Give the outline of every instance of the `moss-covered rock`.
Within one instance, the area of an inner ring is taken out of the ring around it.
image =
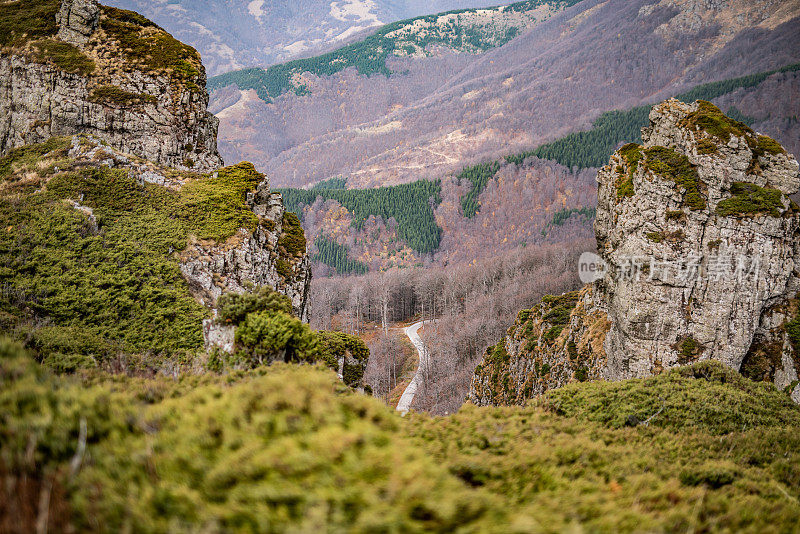
[[[773,217],[780,217],[785,209],[784,204],[784,195],[780,190],[766,187],[761,187],[753,183],[745,182],[736,182],[731,187],[730,192],[732,197],[718,202],[716,209],[716,213],[723,216],[740,217],[753,217],[761,215],[767,215]]]
[[[706,200],[701,190],[705,185],[700,178],[696,168],[689,160],[687,156],[669,148],[658,146],[654,146],[644,150],[646,157],[645,164],[648,170],[667,180],[674,182],[678,187],[682,188],[683,200],[686,206],[692,210],[703,210],[706,206]]]
[[[727,116],[718,108],[713,104],[707,101],[697,100],[698,109],[690,113],[679,122],[679,126],[693,130],[701,131],[726,143],[729,141],[732,135],[739,137],[752,136],[754,134],[753,130],[746,125]]]

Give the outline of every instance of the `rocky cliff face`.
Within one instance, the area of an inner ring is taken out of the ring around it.
[[[270,191],[268,181],[265,177],[254,193],[248,194],[247,203],[258,218],[259,223],[253,232],[242,228],[234,238],[224,243],[193,241],[181,255],[181,270],[201,301],[213,307],[224,292],[245,292],[248,285],[269,286],[291,298],[294,315],[308,323],[310,312],[308,299],[311,277],[310,261],[306,253],[306,243],[302,228],[296,216],[285,209],[280,193]],[[206,337],[214,337],[217,333],[208,333]]]
[[[0,42],[0,156],[15,147],[41,142],[53,136],[87,133],[102,139],[118,150],[137,155],[162,165],[205,172],[222,166],[216,147],[217,119],[207,112],[208,95],[205,90],[205,72],[196,50],[177,41],[156,25],[135,13],[98,5],[94,0],[17,0],[2,5],[9,19],[16,21]]]
[[[576,295],[546,298],[539,308],[522,313],[500,348],[492,349],[476,371],[470,395],[475,404],[514,404],[569,381],[599,378],[614,380],[647,376],[700,360],[717,360],[751,378],[772,381],[799,402],[800,329],[795,298],[800,288],[800,210],[787,196],[799,191],[798,163],[778,143],[723,115],[715,106],[703,101],[688,105],[672,99],[654,107],[650,115],[651,126],[643,131],[643,145],[625,145],[613,155],[609,164],[598,172],[598,207],[595,228],[599,253],[605,266],[605,276]]]

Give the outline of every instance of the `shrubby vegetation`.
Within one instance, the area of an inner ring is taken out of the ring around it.
[[[303,205],[310,205],[318,198],[335,200],[351,212],[354,227],[361,228],[368,216],[377,216],[388,222],[392,218],[397,222],[399,237],[405,240],[409,247],[420,253],[429,253],[435,251],[438,247],[441,236],[441,231],[436,222],[432,207],[441,202],[441,181],[421,181],[396,186],[362,190],[334,189],[302,190],[298,189],[280,189],[287,210],[301,214]]]
[[[644,380],[572,384],[524,408],[467,408],[447,418],[413,414],[401,419],[380,401],[354,393],[321,367],[281,365],[227,374],[141,379],[86,373],[73,377],[52,377],[17,346],[0,339],[0,452],[5,483],[0,488],[1,520],[31,531],[36,523],[41,495],[49,496],[48,525],[53,530],[142,531],[304,531],[308,530],[389,531],[514,531],[582,529],[624,531],[791,530],[800,518],[796,500],[800,495],[800,410],[771,385],[751,382],[716,363],[701,363]]]
[[[157,98],[151,95],[130,92],[113,85],[105,85],[93,89],[90,96],[91,100],[115,105],[124,106],[138,105],[147,103],[154,104],[157,102]]]
[[[746,217],[753,217],[759,215],[767,215],[779,218],[784,209],[784,195],[779,189],[765,188],[752,183],[744,182],[735,182],[731,187],[731,198],[720,201],[717,205],[716,212],[723,216]]]
[[[342,363],[341,369],[343,382],[351,387],[361,387],[370,354],[369,348],[360,338],[341,332],[323,332],[316,332],[321,358],[329,368],[338,371],[340,359]]]
[[[249,286],[244,293],[225,293],[218,300],[218,313],[215,321],[223,325],[236,327],[234,353],[230,355],[212,354],[210,365],[211,370],[220,371],[229,368],[250,369],[275,362],[294,363],[311,363],[322,362],[333,370],[342,372],[344,382],[351,387],[362,387],[364,374],[370,351],[360,338],[339,332],[315,332],[293,315],[291,300],[285,295],[265,286],[257,287]],[[343,362],[340,370],[339,359]]]
[[[3,187],[0,199],[0,283],[4,289],[0,297],[0,308],[6,329],[24,335],[46,364],[65,371],[88,365],[104,364],[123,355],[138,355],[140,365],[157,367],[164,358],[187,358],[202,347],[201,322],[208,312],[194,300],[173,253],[185,249],[190,235],[224,242],[241,228],[254,229],[257,221],[245,202],[246,195],[264,178],[247,162],[219,170],[216,176],[195,177],[178,192],[151,184],[140,184],[125,171],[102,167],[72,168],[73,162],[67,157],[68,139],[52,139],[44,144],[21,147],[0,160],[0,177]]]

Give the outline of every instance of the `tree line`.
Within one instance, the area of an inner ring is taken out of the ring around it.
[[[352,214],[354,228],[361,229],[367,218],[372,215],[382,218],[387,222],[394,218],[398,225],[398,235],[415,251],[425,254],[434,252],[438,248],[441,238],[441,228],[437,225],[433,210],[441,201],[441,181],[421,180],[413,183],[369,189],[319,189],[313,190],[291,189],[279,189],[287,209],[301,215],[305,205],[310,205],[318,198],[336,200]]]

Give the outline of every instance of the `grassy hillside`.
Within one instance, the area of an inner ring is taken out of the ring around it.
[[[224,243],[241,229],[255,230],[258,220],[245,199],[265,178],[247,161],[206,175],[158,169],[166,175],[186,181],[180,190],[137,181],[137,175],[124,168],[112,168],[85,157],[69,156],[74,141],[82,151],[94,151],[96,159],[110,157],[98,141],[77,138],[54,138],[45,143],[15,149],[0,160],[0,285],[0,323],[4,332],[13,332],[28,343],[47,364],[65,371],[86,366],[108,367],[129,357],[127,365],[157,368],[167,360],[181,364],[203,349],[202,321],[210,311],[197,302],[181,272],[178,253],[186,248],[190,240]],[[305,240],[298,223],[299,236],[290,235],[291,225],[285,225],[281,241]]]
[[[210,531],[247,532],[346,531],[361,532],[555,532],[567,529],[597,531],[791,531],[800,519],[800,410],[771,386],[751,382],[717,364],[700,364],[646,380],[573,385],[527,407],[479,409],[467,406],[454,415],[440,419],[418,414],[402,419],[378,400],[354,393],[324,368],[283,364],[230,374],[137,379],[93,373],[67,377],[49,375],[15,345],[0,340],[0,468],[6,481],[0,488],[0,521],[33,529],[43,493],[49,497],[47,522],[54,531],[72,524],[80,531]],[[626,426],[630,414],[642,420],[654,415],[647,425]]]
[[[382,74],[388,76],[392,73],[386,63],[389,57],[425,54],[429,45],[440,45],[459,51],[474,53],[501,46],[515,37],[521,30],[533,22],[526,13],[546,4],[552,5],[553,9],[562,9],[580,0],[549,1],[545,0],[528,0],[507,6],[481,10],[470,9],[420,17],[397,22],[383,26],[373,35],[337,50],[320,56],[292,61],[265,69],[259,68],[246,69],[223,74],[209,79],[207,87],[210,92],[235,83],[241,90],[253,89],[266,103],[290,90],[301,96],[308,90],[296,77],[304,73],[309,73],[321,76],[329,76],[353,66],[363,75]]]

